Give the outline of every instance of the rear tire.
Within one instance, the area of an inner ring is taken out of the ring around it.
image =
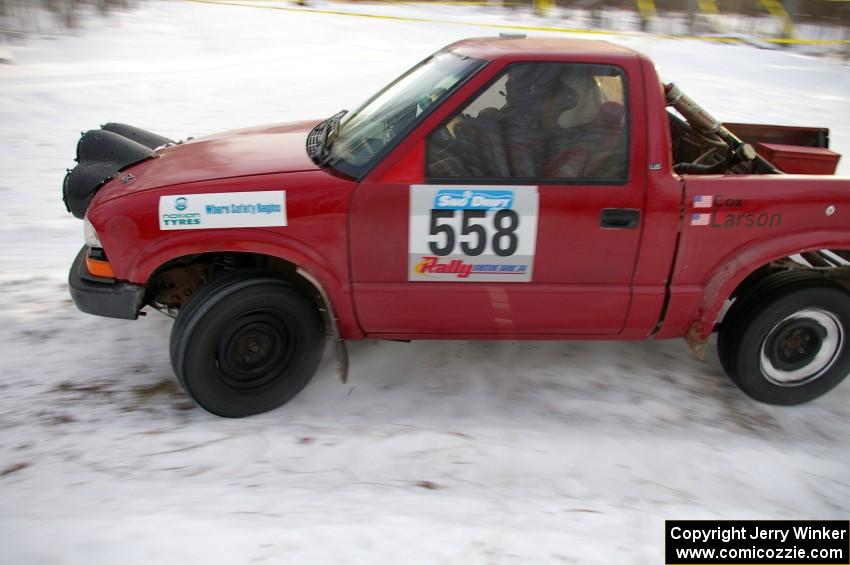
[[[269,411],[286,403],[305,387],[315,372],[321,359],[325,335],[322,319],[314,302],[290,284],[268,273],[256,271],[245,271],[230,274],[213,281],[194,295],[180,312],[172,330],[170,348],[172,365],[179,382],[190,396],[205,410],[223,417],[242,417]]]
[[[723,324],[718,342],[718,351],[722,365],[732,380],[750,397],[769,404],[792,405],[804,403],[819,397],[839,384],[850,372],[850,294],[824,277],[807,273],[806,276],[770,277],[742,297]]]

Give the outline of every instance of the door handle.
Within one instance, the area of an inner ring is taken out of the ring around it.
[[[600,227],[612,229],[634,229],[639,225],[640,212],[638,209],[618,208],[606,208],[601,211],[600,218]]]

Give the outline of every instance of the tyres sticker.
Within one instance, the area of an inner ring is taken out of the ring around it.
[[[408,270],[408,281],[498,282],[528,282],[532,280],[537,231],[538,205],[538,190],[536,186],[436,185],[411,185],[410,190],[410,212]]]
[[[287,222],[285,191],[258,191],[254,192],[238,192],[161,196],[159,202],[159,224],[161,230],[170,230],[286,226]]]

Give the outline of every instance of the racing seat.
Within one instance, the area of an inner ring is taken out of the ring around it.
[[[480,112],[476,118],[468,117],[462,123],[463,127],[457,130],[457,140],[462,140],[467,155],[474,173],[470,177],[481,178],[501,178],[510,176],[505,145],[499,120],[499,111],[494,108],[486,108]]]
[[[611,178],[622,178],[625,173],[625,163],[626,139],[623,118],[625,113],[623,105],[615,102],[606,102],[599,106],[597,117],[587,124],[574,128],[561,143],[567,146],[547,159],[543,173],[549,178],[592,179]]]

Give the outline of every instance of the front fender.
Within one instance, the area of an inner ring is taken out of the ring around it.
[[[345,282],[348,278],[346,272],[339,272],[347,269],[347,262],[335,269],[335,264],[312,247],[292,237],[286,237],[272,231],[253,228],[249,230],[232,229],[206,232],[203,240],[199,240],[196,232],[171,233],[168,238],[159,239],[140,249],[126,267],[126,280],[145,286],[156,270],[170,261],[186,256],[206,253],[241,252],[267,255],[287,261],[306,273],[319,284],[329,300],[338,319],[341,335],[346,338],[364,337],[356,320],[349,284]]]
[[[850,229],[824,229],[784,234],[781,238],[756,241],[735,250],[727,255],[704,285],[702,297],[693,319],[687,329],[686,337],[691,344],[707,341],[713,329],[717,318],[725,302],[746,277],[762,266],[791,255],[828,248],[850,248]]]
[[[313,276],[326,288],[341,288],[346,273],[339,273],[331,267],[331,262],[314,248],[294,238],[285,236],[270,230],[253,228],[249,230],[234,229],[211,231],[204,234],[203,240],[199,240],[197,233],[188,232],[174,233],[167,238],[162,238],[138,250],[126,269],[126,280],[140,284],[145,284],[157,269],[169,261],[188,255],[221,252],[237,252],[254,253],[272,256],[285,260],[307,271]]]
[[[262,254],[289,262],[318,282],[331,301],[340,323],[340,330],[344,337],[362,336],[354,313],[349,271],[347,222],[350,193],[355,184],[350,181],[338,179],[320,170],[262,175],[240,178],[211,180],[200,183],[142,190],[117,196],[101,191],[88,210],[89,220],[97,230],[116,277],[120,280],[146,285],[153,274],[166,263],[181,257],[209,253],[236,252]],[[286,190],[287,226],[160,230],[158,213],[160,200],[163,196],[190,195],[268,190]]]

